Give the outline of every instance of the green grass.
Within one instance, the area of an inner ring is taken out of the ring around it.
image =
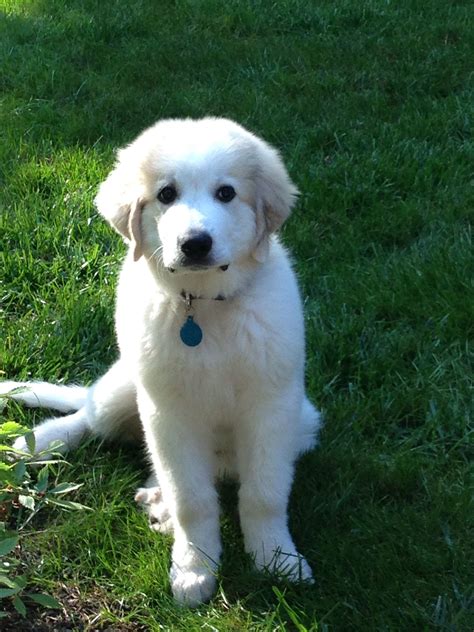
[[[89,513],[46,513],[25,538],[25,566],[35,584],[69,602],[74,629],[151,630],[428,630],[465,631],[473,629],[472,397],[473,267],[471,222],[474,205],[472,156],[474,7],[471,1],[371,0],[192,1],[0,0],[4,14],[0,23],[0,169],[1,369],[9,379],[30,377],[91,383],[117,355],[113,334],[114,285],[124,246],[93,210],[93,193],[111,165],[115,149],[160,117],[222,115],[236,119],[279,147],[303,196],[282,235],[293,252],[305,299],[308,345],[307,380],[311,395],[327,416],[320,449],[301,461],[291,502],[291,526],[299,548],[313,565],[318,581],[315,587],[290,586],[255,573],[243,555],[232,488],[223,488],[225,552],[218,595],[195,612],[174,606],[168,587],[169,539],[153,534],[133,503],[133,489],[145,477],[142,453],[93,443],[71,455],[67,479],[85,483],[75,499],[95,509]],[[7,409],[7,417],[36,424],[44,413],[23,411],[13,405]]]

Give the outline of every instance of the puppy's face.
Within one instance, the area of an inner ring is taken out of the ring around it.
[[[198,137],[195,133],[191,138],[178,137],[170,147],[166,144],[155,153],[155,148],[147,163],[148,178],[153,189],[153,198],[144,205],[141,214],[142,249],[145,255],[156,257],[166,269],[177,274],[191,271],[202,272],[212,268],[229,266],[248,256],[257,243],[257,217],[254,206],[256,192],[254,179],[252,175],[255,169],[251,148],[240,139],[234,139],[222,134],[217,138]]]
[[[100,189],[96,200],[99,210],[133,246],[135,259],[143,255],[174,275],[192,272],[201,273],[234,265],[251,257],[259,261],[265,260],[269,234],[278,228],[289,214],[296,192],[276,151],[264,142],[234,123],[223,119],[185,120],[162,121],[142,134],[129,146],[119,152],[117,165]]]

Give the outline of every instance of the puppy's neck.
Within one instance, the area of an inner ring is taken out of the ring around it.
[[[249,286],[257,271],[262,265],[249,258],[245,261],[232,264],[224,271],[219,268],[198,272],[193,271],[187,272],[171,272],[152,259],[147,263],[154,278],[160,289],[170,296],[182,299],[183,294],[202,299],[219,300],[233,298],[243,291]]]

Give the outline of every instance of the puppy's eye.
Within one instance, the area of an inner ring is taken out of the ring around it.
[[[224,185],[217,189],[216,194],[216,198],[220,201],[225,203],[229,202],[235,197],[236,193],[233,187],[229,185]]]
[[[160,190],[157,196],[158,200],[162,203],[168,205],[175,201],[177,197],[177,192],[174,186],[168,185]]]

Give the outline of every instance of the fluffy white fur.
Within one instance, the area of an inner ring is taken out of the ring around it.
[[[116,166],[100,188],[96,201],[99,211],[131,245],[120,275],[116,311],[116,328],[121,358],[90,389],[34,383],[14,397],[31,406],[46,406],[74,413],[46,421],[35,429],[37,450],[46,449],[52,440],[62,440],[68,448],[75,447],[86,433],[115,438],[140,438],[143,432],[155,474],[135,498],[147,507],[154,528],[175,533],[170,576],[174,597],[183,604],[195,605],[213,596],[221,550],[216,476],[225,472],[239,479],[239,512],[246,550],[254,556],[256,566],[284,573],[294,580],[311,580],[311,571],[305,559],[297,552],[288,529],[287,508],[296,457],[315,445],[320,416],[304,394],[304,333],[302,308],[295,277],[285,251],[274,234],[289,214],[297,193],[276,150],[232,121],[210,118],[199,120],[164,120],[145,131],[131,145],[119,151]],[[208,265],[195,268],[184,266],[180,244],[191,234],[205,231],[213,237]],[[187,317],[182,291],[199,298],[193,301],[194,317],[204,332],[201,344],[191,349],[180,340],[180,329]],[[163,186],[175,186],[178,198],[166,205],[156,199]],[[221,186],[233,186],[237,195],[228,203],[220,201],[215,194]],[[0,389],[3,393],[20,384],[4,381]],[[25,449],[24,440],[18,439],[16,446]]]

